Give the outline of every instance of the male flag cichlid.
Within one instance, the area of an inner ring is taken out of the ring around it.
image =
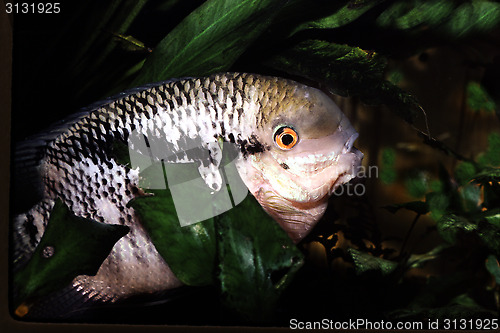
[[[77,276],[72,283],[73,288],[89,299],[106,302],[123,299],[135,294],[159,292],[180,286],[181,282],[177,279],[155,248],[134,211],[127,203],[142,193],[139,183],[139,169],[119,164],[111,155],[113,141],[128,143],[131,135],[143,135],[148,140],[159,140],[175,153],[176,163],[194,161],[183,149],[188,141],[196,143],[208,151],[209,161],[198,161],[200,174],[208,186],[216,191],[220,189],[221,179],[218,169],[221,157],[220,145],[214,144],[223,141],[231,142],[240,149],[235,163],[241,179],[262,206],[296,243],[306,236],[325,211],[329,197],[335,189],[355,176],[363,155],[352,146],[358,135],[337,105],[321,91],[290,80],[249,74],[227,73],[203,78],[189,78],[169,81],[131,90],[77,115],[33,139],[19,145],[16,155],[19,164],[28,165],[30,172],[35,172],[39,183],[40,201],[27,211],[14,217],[14,262],[21,263],[30,257],[41,238],[56,200],[60,199],[75,215],[106,223],[127,225],[130,229],[129,233],[117,242],[95,276]]]

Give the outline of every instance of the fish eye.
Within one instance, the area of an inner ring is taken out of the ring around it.
[[[292,128],[288,126],[281,126],[276,129],[276,130],[274,134],[274,141],[277,145],[280,148],[286,150],[290,149],[294,147],[298,141],[299,137],[297,132]]]

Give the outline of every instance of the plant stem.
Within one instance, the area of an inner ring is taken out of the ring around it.
[[[412,223],[406,235],[401,247],[400,253],[400,257],[402,257],[408,241],[413,230],[421,214],[417,214]]]

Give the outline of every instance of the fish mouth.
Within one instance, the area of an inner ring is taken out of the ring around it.
[[[312,155],[309,159],[324,158],[308,166],[306,156],[305,163],[301,166],[302,176],[297,176],[291,171],[291,177],[282,181],[273,182],[270,192],[260,193],[259,201],[264,208],[283,228],[294,242],[298,242],[307,235],[321,217],[326,209],[329,198],[338,187],[356,177],[364,155],[351,145],[342,150],[341,154],[333,154],[326,155],[322,154]],[[294,191],[286,191],[293,186]]]
[[[338,143],[331,146],[326,143],[310,142],[307,146],[290,157],[284,157],[276,156],[276,161],[290,173],[294,174],[296,176],[309,176],[320,173],[329,167],[339,164],[339,161],[343,155],[348,154],[354,151],[355,153],[359,152],[353,145],[359,134],[355,133],[349,137],[342,146],[338,147]],[[329,137],[326,139],[332,141]]]
[[[282,172],[286,173],[287,177],[280,177],[276,179],[270,180],[274,187],[281,189],[277,191],[287,199],[298,204],[299,203],[316,202],[327,196],[331,195],[336,188],[354,178],[358,174],[363,154],[352,146],[358,135],[355,133],[346,140],[340,141],[338,137],[334,137],[335,141],[332,142],[332,138],[320,142],[319,140],[311,140],[304,145],[301,151],[295,152],[288,156],[276,156],[275,161],[283,168]]]

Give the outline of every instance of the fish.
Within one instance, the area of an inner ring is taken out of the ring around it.
[[[13,217],[14,265],[26,262],[42,238],[56,200],[60,200],[77,216],[104,223],[117,223],[129,227],[130,231],[116,243],[95,276],[79,275],[71,282],[71,288],[89,300],[110,303],[139,294],[153,293],[176,288],[182,284],[156,249],[135,211],[128,203],[145,192],[140,186],[140,169],[119,163],[111,152],[114,142],[126,143],[132,150],[137,138],[163,145],[172,153],[171,163],[187,163],[197,159],[186,152],[185,147],[201,147],[208,159],[198,161],[200,176],[213,191],[221,190],[222,177],[219,171],[221,160],[220,142],[229,142],[238,148],[235,164],[242,181],[261,206],[286,232],[296,244],[307,235],[322,216],[335,189],[355,177],[364,155],[353,146],[358,134],[333,100],[320,90],[289,79],[246,73],[221,73],[205,77],[175,79],[135,88],[108,99],[72,116],[44,132],[19,144],[15,156],[16,169],[23,170],[39,197],[32,207]]]

